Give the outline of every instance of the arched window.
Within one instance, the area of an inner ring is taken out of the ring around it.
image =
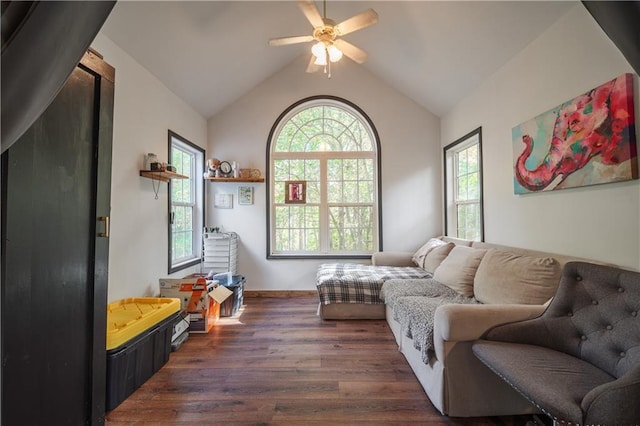
[[[271,130],[267,152],[268,176],[268,258],[290,257],[369,257],[374,251],[381,250],[380,179],[379,141],[374,126],[362,110],[348,101],[334,97],[314,97],[299,101],[287,109],[278,119]]]

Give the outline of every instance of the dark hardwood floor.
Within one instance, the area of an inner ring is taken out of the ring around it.
[[[465,419],[444,417],[433,407],[397,346],[385,321],[323,321],[316,315],[317,297],[297,298],[247,298],[239,316],[221,319],[209,334],[192,334],[179,350],[173,353],[165,366],[117,408],[107,414],[107,425],[134,424],[178,424],[225,425],[232,424],[347,425],[368,424],[477,425],[524,425],[527,419],[515,417]]]

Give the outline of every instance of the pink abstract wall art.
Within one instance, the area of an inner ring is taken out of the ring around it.
[[[536,117],[513,128],[512,132],[514,163],[514,193],[519,194],[615,182],[638,178],[638,166],[635,129],[633,74],[625,74],[603,84]]]

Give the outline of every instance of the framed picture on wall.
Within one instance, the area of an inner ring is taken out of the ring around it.
[[[306,203],[306,181],[285,181],[285,203],[290,204],[302,204]]]
[[[226,209],[232,209],[233,207],[233,194],[225,194],[219,193],[221,194],[215,194],[214,199],[214,206],[215,208]]]
[[[252,205],[254,202],[254,188],[251,186],[238,186],[238,205]]]

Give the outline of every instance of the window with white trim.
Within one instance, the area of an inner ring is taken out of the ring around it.
[[[269,258],[286,257],[368,257],[381,248],[379,177],[379,142],[373,124],[360,109],[347,101],[333,97],[314,97],[297,102],[279,117],[270,134],[268,156],[269,207],[268,254]],[[289,187],[293,183],[303,183],[302,199],[291,201]]]
[[[445,225],[446,235],[469,240],[483,241],[482,162],[481,128],[478,128],[454,142],[444,148],[445,176]]]
[[[176,173],[187,176],[187,179],[172,179],[169,183],[169,265],[168,272],[172,273],[200,263],[201,259],[202,235],[204,220],[204,183],[202,178],[204,167],[204,150],[173,132],[169,130],[169,154],[170,164],[176,167]]]

